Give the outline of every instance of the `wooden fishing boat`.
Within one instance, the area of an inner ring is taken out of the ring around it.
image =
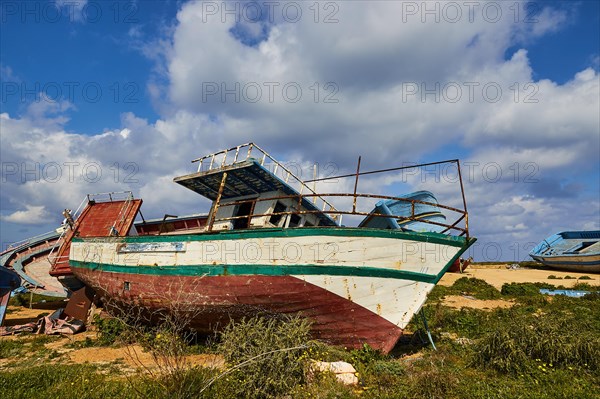
[[[530,252],[530,256],[534,259],[549,267],[558,269],[582,272],[600,272],[600,231],[564,231],[553,235],[544,240],[539,244]]]
[[[420,310],[429,292],[453,263],[475,240],[468,232],[466,204],[460,209],[438,205],[457,215],[456,220],[445,225],[446,233],[405,231],[370,227],[346,227],[341,224],[342,215],[381,217],[388,215],[361,211],[356,202],[378,200],[406,201],[412,209],[419,200],[357,193],[359,177],[372,171],[350,175],[355,181],[354,193],[320,194],[252,142],[197,159],[197,172],[175,178],[175,182],[214,201],[202,232],[188,233],[174,232],[144,236],[121,234],[106,236],[74,236],[70,245],[69,267],[75,276],[112,303],[125,308],[139,306],[152,312],[174,312],[192,315],[190,327],[208,332],[222,327],[231,320],[258,314],[298,314],[311,319],[313,336],[333,344],[355,348],[366,344],[386,352],[392,349],[414,314]],[[352,200],[351,210],[339,210],[332,203],[335,199],[347,203]],[[133,198],[116,204],[129,216]],[[86,221],[79,217],[74,227]],[[319,180],[349,178],[338,176]]]

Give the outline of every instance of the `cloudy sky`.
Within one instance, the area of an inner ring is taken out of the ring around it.
[[[7,1],[0,2],[1,144],[0,236],[3,249],[8,243],[50,230],[62,221],[61,209],[77,207],[86,193],[129,190],[144,200],[143,212],[146,218],[207,212],[207,201],[171,182],[173,177],[193,171],[191,159],[252,140],[283,161],[293,163],[304,179],[312,177],[314,163],[320,176],[353,171],[360,154],[364,170],[459,158],[463,165],[471,231],[480,240],[471,253],[479,260],[523,261],[534,243],[559,230],[600,229],[600,4],[596,1],[473,1],[469,2],[405,1],[280,1],[258,2],[232,1]],[[441,202],[456,204],[459,200],[452,168],[435,167],[420,173],[397,174],[388,180],[364,180],[358,190],[392,195],[423,188],[432,190]],[[345,184],[324,188],[335,192]]]

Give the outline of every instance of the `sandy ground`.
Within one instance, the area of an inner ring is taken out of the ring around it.
[[[466,296],[446,296],[443,301],[443,304],[450,307],[458,309],[465,307],[470,308],[485,310],[492,310],[498,308],[508,308],[514,305],[514,302],[505,300],[482,300]]]
[[[548,270],[528,269],[524,268],[520,269],[508,269],[504,263],[498,265],[487,265],[483,266],[477,265],[472,265],[463,273],[447,273],[441,280],[439,284],[449,286],[453,284],[458,279],[462,277],[472,277],[484,280],[498,289],[505,283],[541,282],[551,284],[557,286],[562,285],[566,287],[571,287],[579,282],[600,287],[600,275],[591,273],[583,273]],[[592,280],[578,280],[583,276],[588,276]],[[556,276],[559,279],[547,279],[552,275]],[[563,279],[567,276],[574,277],[573,279]]]

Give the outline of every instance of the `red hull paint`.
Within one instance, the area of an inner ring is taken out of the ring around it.
[[[134,303],[155,310],[167,308],[192,311],[196,316],[191,327],[203,332],[209,332],[224,326],[230,321],[260,313],[297,314],[310,318],[313,322],[312,332],[314,337],[329,343],[350,348],[359,348],[365,343],[386,353],[392,349],[402,334],[402,329],[358,304],[334,294],[324,289],[291,276],[206,276],[202,277],[172,276],[157,276],[119,273],[107,273],[79,268],[72,269],[79,279],[110,298],[125,303]],[[127,284],[130,290],[124,289]]]

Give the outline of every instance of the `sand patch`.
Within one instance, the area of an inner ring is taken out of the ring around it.
[[[464,296],[454,295],[450,295],[445,297],[442,303],[446,306],[458,309],[465,307],[470,308],[484,310],[492,310],[498,308],[509,308],[515,305],[513,301],[504,300],[500,299],[496,300],[482,300]]]
[[[596,286],[600,286],[600,275],[591,273],[586,273],[568,272],[549,270],[527,269],[507,269],[505,264],[499,265],[486,265],[484,266],[472,265],[463,273],[446,273],[440,281],[439,284],[447,286],[453,285],[455,281],[462,277],[470,277],[484,280],[499,290],[506,283],[522,283],[529,282],[533,283],[538,282],[551,284],[555,286],[562,285],[569,288],[578,283],[585,283]],[[591,279],[579,280],[581,276],[587,276]],[[547,279],[552,275],[556,276],[558,279]],[[567,276],[574,277],[574,279],[563,279]]]
[[[134,369],[139,367],[151,369],[158,367],[156,361],[150,352],[146,351],[139,345],[130,345],[116,348],[108,347],[97,347],[85,348],[74,350],[68,353],[69,359],[75,363],[108,364],[114,362],[121,362]],[[198,354],[196,355],[190,355],[185,357],[185,362],[190,366],[197,366],[217,368],[224,368],[224,360],[221,355],[211,354]]]

